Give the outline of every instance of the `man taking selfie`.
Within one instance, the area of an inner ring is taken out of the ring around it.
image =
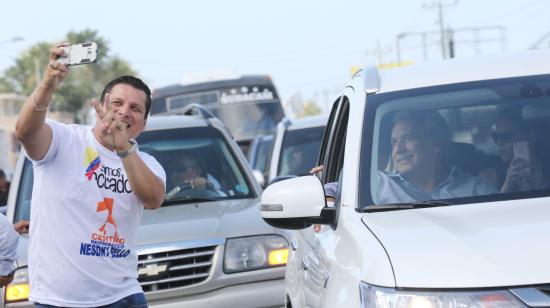
[[[75,124],[67,125],[46,119],[46,113],[54,92],[69,73],[69,67],[56,60],[66,55],[60,44],[50,49],[50,60],[43,78],[40,83],[24,104],[16,125],[16,136],[21,142],[34,167],[34,182],[29,240],[29,275],[31,291],[29,298],[38,307],[146,307],[147,303],[137,279],[137,256],[135,244],[143,209],[157,209],[164,199],[166,175],[161,166],[153,157],[139,151],[135,139],[144,129],[151,104],[151,91],[140,79],[130,76],[122,76],[111,81],[104,89],[99,102],[92,101],[98,120],[93,128]]]

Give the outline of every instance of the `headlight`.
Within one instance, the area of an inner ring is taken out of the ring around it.
[[[445,292],[428,292],[400,291],[390,288],[375,287],[362,282],[360,286],[362,307],[407,308],[470,308],[508,308],[527,307],[507,291],[500,290],[490,291],[468,292],[453,292],[449,291]]]
[[[28,300],[29,292],[29,288],[28,271],[27,267],[23,267],[25,268],[20,268],[16,270],[14,274],[14,278],[12,282],[6,286],[5,291],[5,302],[7,303],[24,301]]]
[[[288,254],[288,244],[285,238],[277,235],[266,235],[264,236],[256,236],[228,239],[225,247],[224,264],[224,273],[231,273],[254,270],[267,268],[286,265]]]

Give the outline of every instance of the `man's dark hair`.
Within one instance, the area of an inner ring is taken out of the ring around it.
[[[3,170],[1,168],[0,170],[0,178],[5,178],[6,176]]]
[[[112,88],[118,84],[124,84],[132,86],[136,89],[141,90],[146,94],[145,111],[144,118],[147,119],[149,112],[151,108],[151,92],[149,88],[142,80],[138,78],[133,76],[126,75],[122,76],[116,78],[108,83],[103,90],[102,95],[101,93],[100,101],[103,103],[106,94],[111,92]]]

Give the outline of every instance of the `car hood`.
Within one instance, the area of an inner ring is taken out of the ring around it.
[[[164,206],[153,211],[145,210],[139,231],[138,240],[138,245],[145,245],[169,242],[194,240],[221,239],[258,234],[269,234],[274,233],[274,229],[268,225],[262,220],[258,206],[259,199],[239,199],[237,200],[229,200],[209,202],[191,203],[176,205]]]
[[[550,282],[550,268],[548,264],[550,257],[550,209],[549,198],[532,199],[492,203],[461,205],[445,207],[373,213],[365,214],[362,219],[364,223],[376,236],[385,248],[393,267],[397,287],[426,288],[476,288],[541,284]]]

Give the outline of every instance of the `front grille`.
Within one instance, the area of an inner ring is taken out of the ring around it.
[[[138,280],[144,291],[147,292],[188,286],[199,283],[207,279],[209,275],[216,246],[207,247],[184,249],[148,254],[138,255]]]

